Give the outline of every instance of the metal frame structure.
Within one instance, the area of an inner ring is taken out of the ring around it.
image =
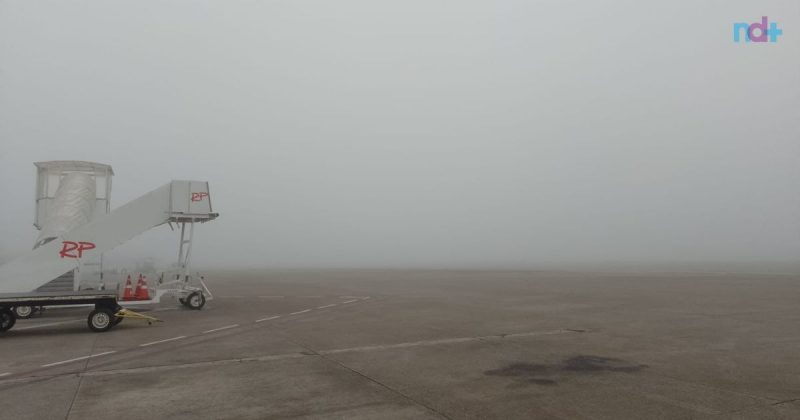
[[[158,302],[163,295],[172,294],[183,304],[191,309],[200,309],[212,296],[201,276],[192,276],[189,271],[195,224],[215,220],[219,214],[212,212],[207,182],[195,181],[172,181],[131,201],[109,213],[78,226],[43,244],[24,255],[0,266],[0,332],[10,329],[14,324],[18,315],[13,313],[12,308],[26,306],[92,305],[96,307],[89,315],[89,327],[94,331],[106,331],[124,318],[135,318],[153,322],[149,317],[127,310],[123,306]],[[96,291],[42,292],[35,289],[62,275],[79,267],[84,260],[112,249],[146,230],[165,224],[174,225],[181,224],[177,272],[172,275],[162,275],[153,298],[147,301],[118,301],[118,292]]]
[[[180,222],[181,228],[178,261],[179,266],[184,276],[188,275],[189,260],[191,253],[193,237],[194,237],[194,219],[192,219],[188,222]],[[186,224],[189,223],[189,235],[187,240],[186,238]],[[186,249],[184,254],[184,247],[186,244]]]
[[[103,203],[99,206],[95,206],[95,210],[100,209],[103,215],[110,212],[110,202],[112,183],[114,172],[110,165],[92,162],[80,161],[48,161],[34,163],[37,169],[36,198],[36,212],[34,216],[34,226],[41,231],[42,217],[46,217],[48,211],[46,202],[53,199],[57,185],[52,187],[51,182],[54,177],[62,178],[67,174],[75,172],[86,173],[97,179],[102,179],[104,184],[97,196],[96,201]],[[99,193],[102,189],[102,194]]]
[[[107,214],[111,211],[111,198],[112,180],[114,173],[110,165],[100,163],[84,161],[44,161],[33,163],[37,170],[34,225],[38,230],[42,230],[44,224],[53,211],[52,203],[55,198],[55,194],[65,176],[74,173],[82,173],[92,177],[97,186],[93,209],[94,217]],[[81,283],[91,280],[99,281],[103,285],[103,257],[101,253],[94,258],[83,260],[76,271],[72,281],[72,291],[79,290]],[[35,247],[41,245],[37,243]]]
[[[149,300],[132,300],[119,302],[124,306],[135,306],[161,302],[161,298],[166,295],[172,295],[182,304],[194,309],[199,309],[189,302],[192,295],[199,292],[201,301],[200,306],[209,300],[213,300],[213,295],[201,276],[193,276],[190,272],[190,259],[194,235],[195,223],[201,223],[194,218],[179,218],[176,224],[180,226],[180,235],[177,266],[177,270],[162,273],[155,291],[155,296]],[[173,222],[169,221],[169,225],[174,230]]]
[[[32,306],[60,306],[93,305],[95,309],[89,313],[87,320],[88,325],[91,330],[97,332],[105,332],[115,326],[125,318],[142,320],[149,323],[160,322],[157,318],[125,309],[118,304],[116,293],[104,291],[77,291],[73,292],[41,292],[33,294],[19,293],[6,294],[0,295],[0,334],[8,331],[15,325],[17,317],[12,309],[21,305]]]

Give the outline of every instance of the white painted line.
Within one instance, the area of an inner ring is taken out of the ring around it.
[[[218,298],[245,298],[248,296],[236,295],[234,296],[221,296]]]
[[[270,320],[276,319],[281,317],[279,314],[278,316],[274,316],[257,320],[254,322],[258,323]]]
[[[438,339],[380,345],[375,345],[316,351],[323,355],[353,352],[364,352],[388,350],[424,346],[448,345],[487,340],[503,340],[522,337],[542,336],[564,334],[574,333],[577,331],[560,329],[561,330],[540,331],[521,333],[506,334],[483,336],[465,337]]]
[[[317,351],[323,355],[353,352],[370,352],[422,346],[453,345],[468,342],[480,342],[486,340],[505,340],[520,337],[543,336],[561,334],[575,333],[575,331],[560,329],[562,330],[538,331],[522,333],[500,334],[484,336],[466,337],[388,344],[334,349]],[[227,359],[192,363],[160,365],[125,369],[98,370],[81,373],[77,375],[90,377],[132,374],[140,374],[146,372],[157,372],[184,369],[196,369],[202,367],[209,367],[233,364],[240,364],[244,362],[271,361],[310,357],[307,353],[294,352],[255,357]]]
[[[347,301],[341,303],[343,304],[347,304],[352,303],[358,301],[357,299],[352,299],[354,300],[351,300]]]
[[[215,329],[204,331],[201,333],[204,334],[220,331],[237,327],[240,325],[238,324],[232,324],[234,325],[223,326],[225,327],[220,327]]]
[[[281,295],[266,295],[262,296],[257,296],[260,298],[285,298],[285,296]]]
[[[336,304],[330,304],[328,305],[317,307],[317,309],[322,309],[331,307],[336,306],[338,305]]]
[[[295,312],[288,314],[291,315],[295,315],[305,313],[310,311],[312,309],[306,309],[304,310]]]
[[[42,365],[40,366],[43,367],[50,367],[54,366],[73,362],[101,356],[117,352],[115,351],[109,351],[107,352],[99,353],[97,354],[80,357],[63,361],[56,362],[48,364]]]
[[[370,296],[366,296],[366,297],[361,298],[361,300],[367,300],[371,298]]]
[[[79,373],[78,376],[89,376],[87,377],[131,374],[138,374],[146,372],[157,372],[184,369],[194,369],[202,367],[224,366],[230,364],[240,364],[244,362],[271,361],[298,358],[307,358],[309,355],[302,353],[287,353],[283,354],[253,357],[210,361],[172,365],[163,365],[149,366],[137,368],[109,370],[98,370]]]
[[[0,374],[0,377],[4,377],[12,374],[10,373],[12,372],[8,372]]]
[[[150,346],[156,344],[173,341],[178,340],[185,338],[187,337],[185,336],[177,336],[179,337],[175,337],[163,340],[156,341],[138,345],[142,347]]]
[[[49,323],[23,327],[19,328],[14,328],[15,331],[27,330],[32,329],[41,328],[60,325],[81,321],[84,319],[82,318],[83,319],[79,319],[57,322]]]

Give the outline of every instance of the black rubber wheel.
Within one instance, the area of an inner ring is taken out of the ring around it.
[[[11,329],[14,325],[16,321],[16,318],[14,314],[10,309],[6,308],[2,308],[0,311],[0,332],[5,332]]]
[[[195,291],[187,296],[185,305],[189,308],[195,310],[200,310],[205,305],[206,301],[204,295],[200,292]]]
[[[35,311],[35,308],[31,306],[18,306],[13,308],[14,314],[17,319],[28,319],[32,317]]]
[[[105,332],[114,326],[116,318],[114,315],[113,311],[107,308],[97,308],[90,313],[87,320],[88,325],[91,330],[95,332]]]
[[[124,318],[123,317],[119,317],[115,316],[113,321],[112,326],[115,326],[122,322],[122,321]]]

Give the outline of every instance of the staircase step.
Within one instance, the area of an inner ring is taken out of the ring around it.
[[[54,279],[38,288],[37,291],[47,292],[64,291],[74,291],[74,271],[70,271]]]

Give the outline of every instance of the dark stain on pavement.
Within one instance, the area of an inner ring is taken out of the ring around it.
[[[499,376],[513,378],[518,386],[520,382],[524,383],[548,386],[557,385],[557,379],[563,379],[569,375],[580,374],[599,374],[605,372],[635,373],[647,367],[643,364],[634,364],[620,359],[589,355],[580,355],[564,359],[560,362],[552,364],[527,363],[523,362],[512,363],[499,369],[488,370],[483,373],[489,376]]]
[[[632,373],[647,367],[647,365],[640,364],[636,365],[619,359],[597,356],[582,355],[567,359],[562,362],[562,369],[567,371],[580,372],[591,372],[606,371]]]

